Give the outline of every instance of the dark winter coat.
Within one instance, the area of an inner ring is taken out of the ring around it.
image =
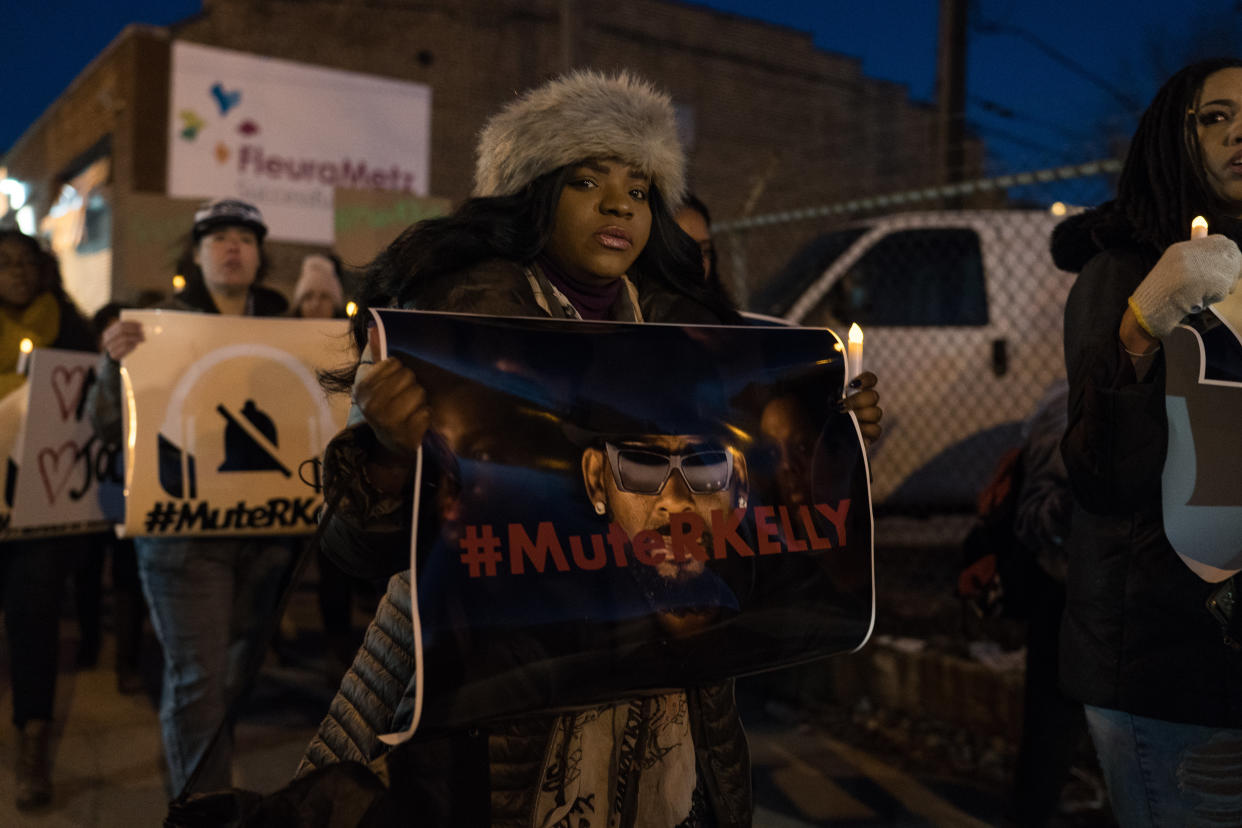
[[[1171,547],[1162,527],[1161,476],[1166,452],[1165,365],[1161,354],[1140,382],[1117,336],[1128,298],[1159,258],[1155,250],[1131,244],[1100,243],[1100,234],[1089,231],[1090,218],[1061,225],[1052,246],[1060,266],[1082,270],[1068,298],[1065,316],[1065,352],[1069,385],[1068,425],[1061,449],[1076,502],[1068,544],[1067,606],[1061,634],[1061,682],[1067,694],[1088,704],[1170,721],[1215,726],[1242,727],[1242,656],[1224,643],[1221,627],[1204,605],[1218,585],[1206,583],[1190,571]]]
[[[532,713],[489,728],[473,728],[431,741],[412,740],[391,751],[377,735],[404,729],[412,717],[414,667],[408,570],[392,578],[363,643],[300,767],[299,777],[342,760],[370,763],[413,800],[429,825],[527,825],[535,805],[536,785],[558,715]],[[324,551],[348,572],[373,578],[408,566],[409,494],[388,498],[368,488],[360,471],[371,439],[365,424],[339,434],[325,456],[326,499],[336,507],[323,526]],[[752,812],[749,754],[730,683],[686,690],[700,780],[719,826],[749,826]],[[566,314],[542,274],[505,261],[491,261],[427,286],[412,301],[416,308],[497,315],[564,318]],[[711,323],[715,317],[692,301],[656,290],[644,290],[640,301],[646,321]],[[613,318],[631,319],[633,292],[623,289],[613,310]],[[390,775],[399,766],[400,780]]]

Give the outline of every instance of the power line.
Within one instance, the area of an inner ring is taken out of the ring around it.
[[[972,94],[968,100],[987,113],[1009,121],[1018,121],[1050,129],[1072,138],[1080,140],[1091,140],[1097,137],[1095,133],[1072,129],[1061,123],[1016,111],[1002,104]]]
[[[974,25],[975,30],[983,34],[1005,34],[1022,39],[1068,69],[1094,84],[1111,95],[1126,107],[1128,111],[1138,111],[1143,108],[1141,104],[1132,99],[1129,95],[1072,58],[1056,49],[1028,31],[1017,26],[991,21],[979,21]]]
[[[1065,147],[1056,148],[1009,131],[1002,128],[970,121],[971,128],[977,131],[986,133],[1014,145],[1042,152],[1055,157],[1066,157],[1069,153]]]

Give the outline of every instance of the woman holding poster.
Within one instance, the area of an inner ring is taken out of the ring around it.
[[[21,810],[47,804],[51,798],[49,743],[59,651],[59,610],[64,586],[80,547],[78,536],[10,541],[0,544],[0,585],[13,688],[13,722],[17,732],[16,803]],[[13,229],[0,230],[0,397],[16,391],[25,380],[17,365],[20,344],[27,339],[33,347],[94,351],[94,339],[88,325],[62,287],[57,261],[33,238]]]
[[[1168,432],[1165,357],[1162,343],[1184,319],[1196,326],[1211,324],[1206,309],[1233,291],[1242,272],[1242,171],[1242,60],[1226,59],[1190,64],[1167,81],[1144,114],[1130,147],[1114,201],[1060,224],[1053,236],[1053,253],[1060,268],[1080,272],[1065,308],[1065,350],[1069,383],[1068,427],[1061,447],[1076,501],[1068,542],[1067,604],[1061,636],[1061,682],[1070,695],[1085,703],[1088,724],[1104,770],[1114,811],[1121,825],[1242,825],[1242,791],[1237,770],[1242,760],[1242,667],[1232,573],[1180,558],[1166,535],[1162,512],[1162,476]],[[1191,236],[1195,216],[1205,216],[1212,235]]]
[[[218,790],[231,783],[232,735],[230,725],[215,739],[230,705],[249,689],[269,641],[263,635],[269,631],[291,556],[288,542],[259,538],[168,538],[144,537],[135,539],[139,573],[154,628],[165,655],[160,711],[163,744],[173,796],[183,792],[198,767],[195,790]],[[208,203],[195,214],[190,241],[179,267],[187,282],[184,289],[161,307],[173,310],[265,317],[282,316],[288,304],[278,292],[258,284],[265,269],[263,242],[267,229],[259,209],[241,200],[223,199]],[[141,323],[120,319],[104,331],[100,376],[88,405],[96,429],[106,441],[121,442],[120,360],[144,342]]]
[[[714,324],[739,322],[737,313],[704,286],[700,251],[671,218],[685,193],[685,162],[670,98],[640,79],[581,71],[558,78],[516,99],[490,120],[480,136],[474,196],[449,217],[414,225],[379,257],[369,270],[365,303],[498,316]],[[729,682],[610,703],[569,714],[533,713],[487,728],[461,728],[445,738],[407,744],[391,754],[392,789],[415,800],[428,824],[552,824],[573,817],[596,824],[749,826],[752,810],[748,753]],[[325,548],[348,570],[374,578],[408,568],[413,459],[438,406],[408,368],[392,357],[374,365],[366,357],[352,380],[356,425],[335,438],[325,457],[326,499],[333,511],[323,526]],[[365,641],[300,769],[301,775],[342,760],[372,761],[390,750],[379,736],[409,727],[408,696],[416,692],[408,572],[394,577]],[[683,465],[649,486],[739,505],[733,480],[742,470],[721,460],[717,479],[705,480],[685,469],[700,462],[691,447],[656,445],[655,454]],[[880,412],[872,374],[862,376],[848,402],[869,438],[878,436]],[[599,483],[593,508],[601,517],[614,508],[601,453],[588,478]],[[358,313],[355,334],[361,351],[367,345],[366,314]]]

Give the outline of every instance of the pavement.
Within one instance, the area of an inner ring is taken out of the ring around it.
[[[1013,751],[1002,735],[985,736],[978,719],[930,728],[904,708],[893,723],[874,710],[864,714],[865,699],[886,702],[871,674],[889,675],[892,685],[920,689],[923,702],[938,695],[977,695],[966,690],[982,686],[978,670],[948,669],[939,662],[907,654],[897,669],[888,664],[902,651],[881,639],[859,653],[821,662],[832,670],[788,671],[739,681],[739,700],[751,748],[756,802],[755,825],[761,828],[896,828],[938,826],[971,828],[1001,824],[1007,775],[1005,755]],[[117,690],[111,635],[106,633],[97,668],[76,669],[77,624],[65,619],[62,628],[53,751],[54,802],[43,811],[22,813],[13,807],[15,735],[10,719],[8,659],[0,640],[0,825],[86,828],[161,825],[168,800],[157,713],[160,667],[157,644],[149,638],[143,664],[146,692],[124,696]],[[296,631],[279,656],[270,653],[236,729],[235,785],[268,793],[288,783],[331,698],[336,681],[329,681],[312,582],[296,589],[287,617]],[[1111,825],[1103,802],[1059,824],[1081,828]],[[859,703],[833,715],[814,709],[816,701],[845,692]],[[975,758],[954,759],[977,743],[983,747]],[[360,629],[369,615],[356,607],[355,620]],[[887,702],[904,705],[907,693],[901,692]],[[987,686],[1013,686],[1012,676]],[[943,674],[963,677],[945,682]],[[944,684],[943,693],[928,692]]]
[[[107,665],[85,671],[62,670],[58,680],[53,748],[53,802],[49,808],[36,812],[18,812],[14,806],[14,762],[16,735],[9,718],[10,705],[7,675],[3,676],[4,697],[0,705],[5,714],[0,736],[0,826],[40,826],[72,828],[160,825],[167,807],[166,777],[154,694],[121,695],[117,690],[115,674]],[[309,666],[286,667],[270,661],[236,731],[235,783],[244,788],[272,792],[288,782],[331,697],[321,673]],[[111,665],[111,654],[106,645],[99,664]],[[72,638],[64,636],[62,648],[72,654]]]

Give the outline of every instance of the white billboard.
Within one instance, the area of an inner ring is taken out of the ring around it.
[[[264,212],[272,239],[329,245],[334,242],[333,191],[336,187],[428,194],[430,142],[431,89],[425,85],[336,70],[178,41],[172,47],[169,141],[168,196],[184,198],[239,197],[254,203]]]

